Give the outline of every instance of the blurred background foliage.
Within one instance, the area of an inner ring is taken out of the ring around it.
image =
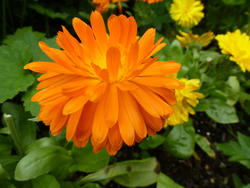
[[[53,188],[63,188],[138,187],[176,188],[187,187],[226,187],[245,188],[250,187],[250,128],[249,124],[250,118],[250,72],[243,73],[237,65],[229,60],[228,56],[221,54],[215,39],[207,48],[197,44],[191,44],[183,48],[176,37],[180,30],[187,32],[191,30],[177,25],[171,18],[169,12],[171,0],[150,4],[140,1],[130,0],[122,4],[124,14],[135,16],[140,36],[148,28],[153,27],[157,28],[157,37],[163,36],[167,46],[157,54],[160,60],[175,60],[183,65],[177,78],[198,78],[201,82],[200,92],[205,96],[195,108],[196,115],[190,117],[188,122],[172,127],[167,127],[154,136],[145,138],[141,143],[129,148],[125,146],[114,156],[110,157],[104,149],[98,154],[93,153],[91,143],[80,149],[65,141],[65,131],[54,137],[50,136],[48,127],[37,121],[37,116],[39,112],[39,104],[30,101],[31,96],[36,92],[36,79],[39,75],[22,69],[24,65],[32,61],[44,61],[49,60],[38,47],[38,41],[45,41],[49,46],[58,48],[55,42],[55,37],[62,25],[66,26],[71,32],[75,36],[71,23],[73,17],[78,17],[89,24],[89,15],[95,7],[90,0],[63,0],[59,1],[41,0],[1,0],[1,13],[0,79],[0,102],[2,121],[0,125],[0,187],[12,188],[16,187]],[[250,0],[219,0],[215,1],[203,0],[205,16],[199,24],[192,28],[193,33],[201,34],[212,30],[216,35],[239,29],[249,35],[249,14]],[[104,15],[105,21],[111,13],[118,14],[119,11],[114,3]]]

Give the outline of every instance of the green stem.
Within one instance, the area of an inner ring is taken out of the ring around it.
[[[24,153],[20,144],[21,143],[19,138],[17,132],[14,120],[13,119],[12,115],[8,114],[4,114],[3,117],[6,124],[10,131],[10,134],[12,138],[17,149],[18,154],[23,155]]]
[[[2,36],[3,40],[6,34],[6,0],[2,0]]]

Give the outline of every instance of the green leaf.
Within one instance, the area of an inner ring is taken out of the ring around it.
[[[225,87],[225,92],[227,95],[227,104],[231,105],[231,106],[235,104],[238,100],[240,96],[240,84],[236,76],[230,76],[227,81],[226,88]]]
[[[90,143],[89,143],[83,148],[77,148],[74,146],[72,150],[72,156],[75,161],[75,163],[71,168],[72,172],[73,171],[92,172],[98,170],[107,166],[109,162],[110,157],[107,153],[105,149],[103,149],[98,153],[97,154],[93,153],[93,149]]]
[[[11,154],[12,147],[12,143],[9,141],[8,137],[0,135],[0,156],[7,156]]]
[[[59,183],[54,176],[50,175],[44,175],[40,176],[37,178],[33,180],[32,179],[32,184],[34,188],[60,188],[60,184]]]
[[[13,35],[9,35],[2,43],[8,46],[0,46],[0,67],[1,65],[0,74],[0,83],[1,81],[0,90],[1,90],[0,95],[0,103],[1,103],[8,99],[12,98],[20,92],[26,91],[29,86],[31,86],[35,79],[32,75],[31,72],[23,69],[24,65],[31,61],[45,61],[50,60],[41,50],[38,45],[38,41],[44,41],[53,47],[55,46],[55,38],[49,39],[44,38],[45,34],[37,32],[32,31],[32,27],[26,27],[18,30]]]
[[[146,150],[147,149],[153,149],[159,146],[164,142],[165,138],[165,137],[158,134],[155,134],[157,135],[147,137],[147,138],[142,141],[139,145],[139,147]]]
[[[232,174],[232,177],[234,185],[235,188],[242,188],[243,186],[243,184],[241,180],[237,175],[238,174]]]
[[[10,179],[9,175],[8,174],[2,165],[0,163],[0,180],[3,179]]]
[[[25,149],[26,154],[30,152],[39,148],[45,148],[43,147],[53,146],[57,145],[57,144],[56,140],[52,137],[44,137],[42,138],[37,140],[31,144],[27,146],[26,151]]]
[[[88,183],[83,186],[80,187],[82,188],[101,188],[101,186],[99,184],[95,183]]]
[[[108,179],[112,179],[123,186],[132,187],[141,187],[150,185],[156,182],[158,172],[159,168],[159,164],[155,158],[147,158],[149,159],[137,160],[125,161],[117,163],[116,163],[96,172],[88,175],[81,179],[80,183],[90,182],[95,181],[99,181]]]
[[[61,166],[61,165],[70,164],[72,163],[72,158],[69,156],[68,151],[61,147],[57,146],[49,146],[47,147],[39,148],[30,152],[19,161],[16,168],[15,173],[15,179],[19,181],[23,181],[33,179],[41,175],[43,175]]]
[[[22,98],[22,100],[24,103],[25,112],[26,111],[31,111],[29,112],[33,115],[31,116],[38,116],[40,110],[40,106],[39,106],[38,102],[32,102],[31,99],[34,94],[37,93],[36,86],[37,85],[34,85],[26,91]]]
[[[67,19],[69,15],[67,13],[63,12],[64,13],[56,12],[52,10],[47,7],[46,8],[41,6],[42,5],[36,4],[29,4],[29,8],[33,9],[34,10],[38,13],[49,17],[53,19],[58,18],[62,19],[63,20]]]
[[[203,151],[207,153],[211,158],[215,158],[216,156],[215,152],[214,152],[210,146],[211,145],[209,141],[208,142],[207,138],[198,134],[195,134],[195,141]]]
[[[157,181],[157,187],[155,188],[184,188],[184,187],[176,183],[169,177],[162,173],[161,172],[158,176]]]
[[[229,141],[228,143],[219,144],[218,142],[216,145],[225,155],[230,156],[229,159],[229,161],[239,162],[241,164],[245,166],[250,169],[250,137],[249,137],[238,132],[237,137],[238,142],[233,141]]]
[[[167,136],[165,141],[164,144],[165,149],[172,155],[178,158],[179,158],[183,159],[188,158],[193,154],[195,143],[195,134],[191,119],[190,118],[189,122],[185,123],[182,125],[177,125],[173,127],[173,128]]]
[[[222,0],[224,4],[229,5],[238,5],[245,4],[246,0]]]
[[[206,100],[209,107],[206,111],[207,115],[215,121],[219,123],[226,124],[232,123],[236,123],[240,121],[239,120],[237,116],[236,111],[234,107],[229,105],[225,102],[222,100],[215,98],[212,98],[208,99],[204,99]]]
[[[33,142],[36,138],[36,130],[37,126],[34,122],[28,121],[28,119],[30,116],[29,114],[24,112],[24,110],[21,106],[14,103],[9,102],[5,102],[2,106],[2,112],[7,114],[11,114],[13,116],[15,125],[15,131],[17,136],[17,140],[21,146],[23,151],[25,147]]]
[[[25,46],[23,48],[22,46],[23,53],[19,52],[15,48],[7,46],[0,46],[0,68],[1,66],[0,73],[0,103],[4,102],[5,100],[13,98],[16,95],[20,92],[25,91],[34,81],[34,77],[26,71],[23,68],[24,65],[29,62],[30,58],[30,56],[24,53],[28,50]]]

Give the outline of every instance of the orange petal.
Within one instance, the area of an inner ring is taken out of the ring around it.
[[[139,51],[139,61],[140,61],[146,57],[150,55],[150,53],[152,50],[154,46],[155,36],[155,32],[157,31],[153,28],[151,28],[147,30],[144,34],[139,41],[140,50]]]
[[[73,140],[77,147],[84,147],[87,143],[91,134],[92,129],[92,125],[96,109],[96,105],[95,103],[87,102],[83,109],[82,114],[80,118],[79,123],[76,130],[75,135],[73,138]]]
[[[93,32],[94,32],[95,37],[97,41],[100,41],[105,44],[106,42],[107,44],[107,35],[104,21],[101,14],[97,11],[95,11],[91,13],[90,20]]]
[[[101,144],[106,138],[108,133],[109,128],[105,121],[104,114],[104,100],[100,100],[100,101],[97,105],[97,106],[93,122],[92,132],[92,136],[93,142],[97,144]]]
[[[145,122],[147,126],[147,127],[151,127],[149,128],[157,132],[161,130],[163,126],[163,122],[161,118],[158,118],[151,115],[146,111],[142,108],[140,108],[140,110],[143,115]]]
[[[111,43],[115,43],[119,42],[120,37],[121,33],[121,26],[118,16],[115,15],[111,15],[108,20],[108,26],[110,37],[110,39]]]
[[[132,124],[130,123],[132,123],[129,118],[127,110],[124,107],[124,103],[125,105],[126,101],[123,101],[123,99],[119,97],[120,106],[119,108],[119,112],[118,123],[121,136],[123,140],[126,144],[130,146],[134,144],[135,134],[134,128]]]
[[[125,48],[128,40],[129,32],[128,34],[129,30],[129,21],[127,17],[123,15],[120,15],[119,18],[120,23],[121,27],[121,33],[120,42]]]
[[[55,63],[48,62],[44,62],[40,61],[41,62],[33,62],[25,65],[24,68],[25,69],[29,69],[35,72],[44,73],[48,72],[52,72],[68,74],[73,74],[72,72],[66,69],[60,65]]]
[[[134,98],[127,92],[121,92],[120,95],[120,100],[125,102],[121,105],[124,110],[124,114],[126,111],[126,115],[129,120],[131,125],[133,126],[136,133],[140,138],[144,138],[146,136],[147,132],[146,126],[144,122],[143,118],[138,108],[138,106]]]
[[[131,16],[127,19],[129,20],[129,29],[128,34],[127,45],[131,44],[132,43],[136,40],[137,32],[137,26],[136,21],[133,16]]]
[[[121,147],[123,142],[122,141],[122,140],[118,124],[114,125],[111,129],[110,127],[108,135],[108,140],[111,146],[117,150],[119,150]]]
[[[124,91],[128,91],[136,89],[138,86],[134,83],[126,80],[118,83],[117,82],[117,86],[120,90]]]
[[[183,89],[184,85],[180,82],[177,80],[173,78],[160,76],[151,76],[153,77],[147,76],[149,77],[137,77],[133,79],[133,81],[139,84],[140,84],[153,87],[162,87],[170,89]]]
[[[176,104],[177,101],[176,100],[175,91],[173,90],[168,89],[164,88],[154,87],[150,87],[151,90],[156,93],[164,99],[167,103],[172,105]]]
[[[68,115],[74,113],[84,106],[88,100],[88,97],[84,95],[79,95],[81,96],[75,97],[73,98],[68,101],[65,105],[63,109],[63,113],[64,115]]]
[[[110,47],[107,52],[106,59],[107,67],[109,75],[109,77],[110,81],[114,81],[116,80],[118,75],[119,69],[121,62],[121,55],[119,49],[115,47]]]
[[[138,88],[130,92],[135,98],[140,105],[150,114],[155,117],[160,118],[160,116],[165,116],[173,112],[173,109],[165,102],[159,97],[150,90],[145,87],[141,88],[142,87],[138,87]]]
[[[158,61],[153,63],[144,70],[140,75],[141,76],[145,76],[162,75],[167,75],[177,73],[181,67],[181,64],[177,63],[173,61]]]
[[[104,111],[105,119],[106,120],[108,125],[111,127],[117,122],[118,118],[119,107],[118,98],[117,87],[115,85],[111,84],[108,89],[107,92],[105,99],[105,107]]]
[[[76,33],[80,39],[82,43],[85,43],[86,37],[87,39],[86,32],[87,24],[80,19],[76,17],[74,18],[73,19],[72,24],[74,29]]]
[[[75,134],[78,124],[80,117],[81,117],[82,109],[81,109],[76,112],[70,115],[69,114],[69,118],[66,129],[66,137],[67,141],[70,141]]]

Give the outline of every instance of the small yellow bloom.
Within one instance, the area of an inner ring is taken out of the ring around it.
[[[216,40],[218,41],[220,49],[223,54],[230,54],[230,60],[236,62],[241,68],[243,72],[248,71],[250,71],[250,40],[249,36],[245,33],[241,33],[241,31],[239,30],[234,31],[236,32],[228,32],[225,34],[224,35],[222,34],[216,36]]]
[[[190,44],[197,43],[204,47],[208,46],[214,38],[215,37],[214,33],[210,31],[206,33],[205,33],[200,36],[196,34],[193,34],[191,30],[189,33],[184,33],[186,32],[179,31],[180,35],[177,35],[176,37],[180,43],[182,47],[185,47]]]
[[[170,14],[173,20],[174,20],[180,25],[184,27],[191,27],[198,24],[203,17],[204,17],[204,13],[202,12],[204,8],[203,4],[198,0],[173,0],[173,2],[171,5],[170,10]]]
[[[195,112],[192,107],[196,107],[199,102],[198,98],[199,99],[204,98],[204,95],[201,93],[193,91],[196,90],[200,88],[200,80],[198,79],[189,79],[191,80],[185,79],[179,79],[180,82],[185,84],[185,88],[180,90],[176,90],[175,93],[177,101],[177,103],[173,106],[172,106],[174,110],[174,113],[170,115],[168,119],[166,121],[165,126],[170,125],[176,125],[181,124],[188,121],[189,117],[189,114],[195,115]]]

